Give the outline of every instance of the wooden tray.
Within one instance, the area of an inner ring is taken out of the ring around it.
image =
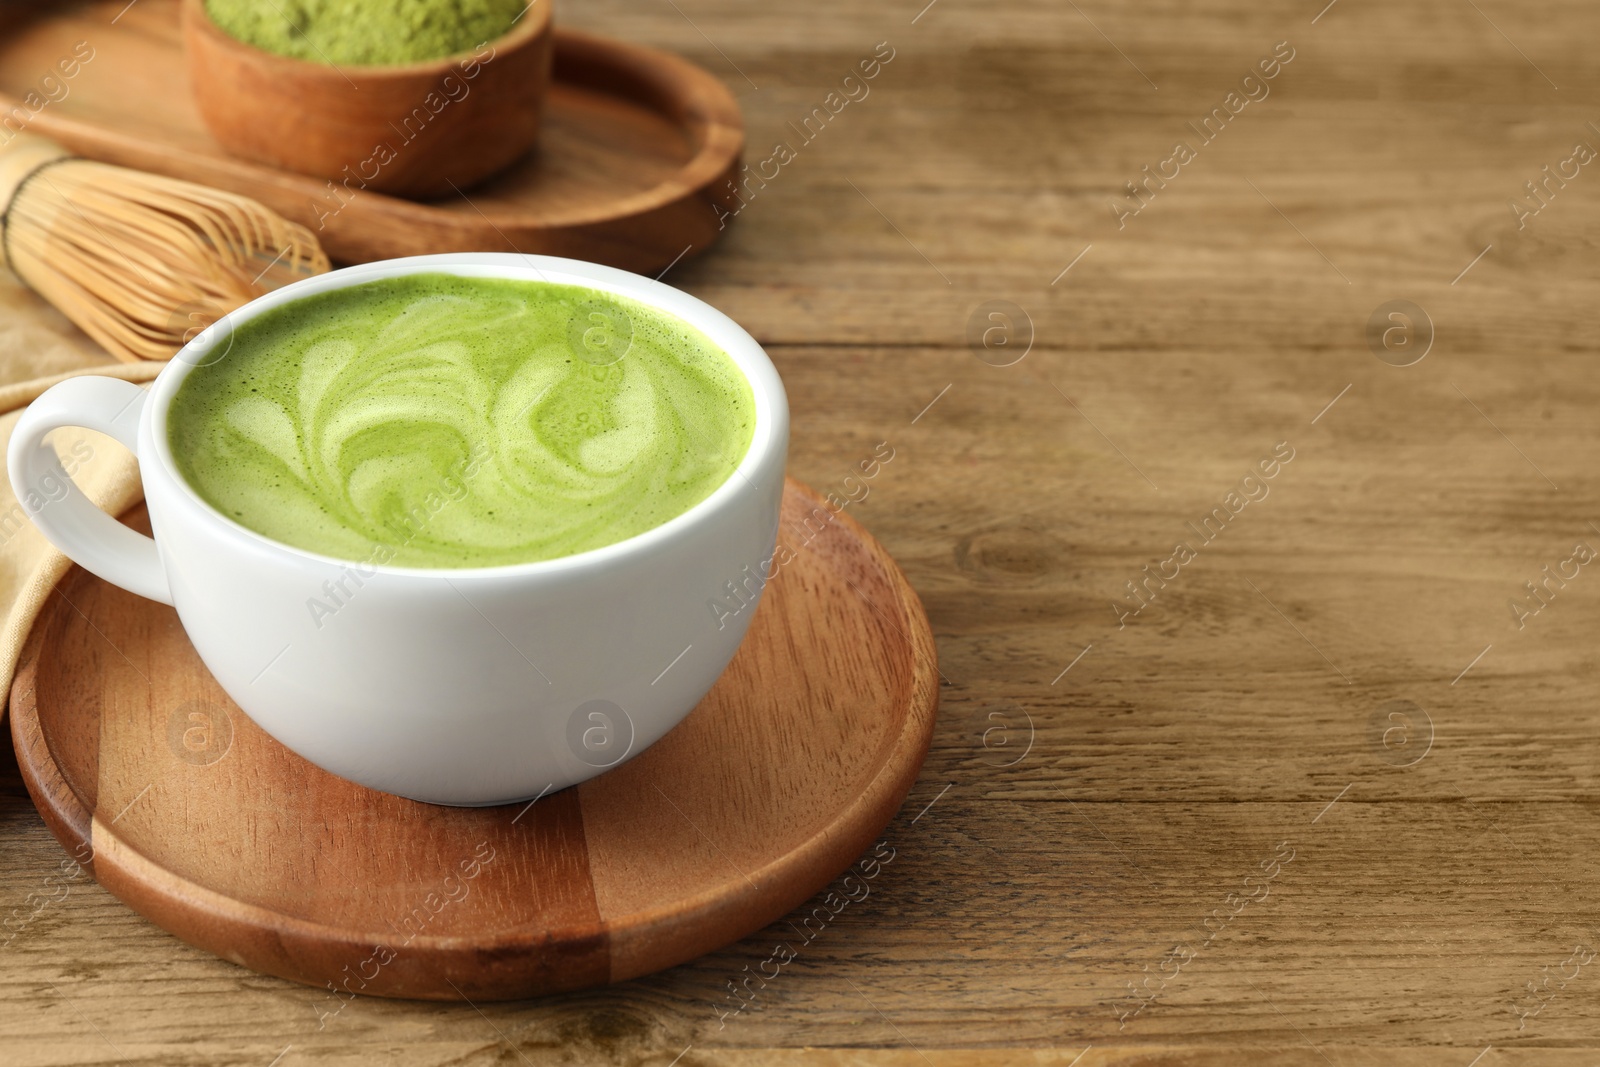
[[[590,781],[526,805],[472,809],[435,807],[371,791],[320,771],[270,739],[230,702],[195,655],[173,612],[73,568],[31,632],[11,694],[13,740],[26,786],[55,835],[105,887],[160,927],[243,966],[308,984],[393,997],[507,999],[625,980],[683,962],[759,929],[812,896],[871,846],[912,786],[928,747],[937,703],[935,648],[921,604],[885,551],[851,519],[841,515],[810,540],[801,520],[821,504],[812,491],[789,482],[780,539],[799,553],[771,582],[749,634],[725,676],[682,724],[638,757]]]
[[[319,228],[319,217],[341,203],[325,182],[228,157],[205,129],[192,100],[179,35],[179,0],[107,0],[103,2],[0,5],[0,121],[20,106],[28,129],[50,137],[82,156],[215,186],[253,197],[317,232],[330,256],[346,263],[450,251],[513,251],[568,256],[651,274],[713,242],[722,228],[714,204],[739,166],[744,131],[737,103],[723,84],[703,69],[670,54],[569,31],[556,33],[554,77],[539,148],[524,163],[459,197],[425,205],[360,190]],[[57,65],[86,41],[94,57],[66,79]]]

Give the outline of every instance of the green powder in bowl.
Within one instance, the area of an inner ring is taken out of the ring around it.
[[[337,65],[380,66],[430,61],[469,51],[510,31],[527,5],[524,0],[205,0],[206,10],[217,25],[234,38],[261,49],[291,58]]]

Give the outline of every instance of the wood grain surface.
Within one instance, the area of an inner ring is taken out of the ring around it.
[[[449,251],[517,251],[580,258],[651,274],[711,246],[725,227],[723,185],[737,170],[743,142],[742,118],[732,95],[713,75],[680,57],[604,35],[556,31],[552,85],[545,100],[537,150],[486,181],[436,200],[421,203],[384,195],[368,184],[374,167],[381,174],[423,147],[422,135],[402,122],[382,153],[376,145],[338,182],[278,170],[226,154],[202,120],[182,46],[179,0],[70,0],[39,5],[0,5],[0,127],[42,133],[85,157],[210,185],[251,197],[313,230],[333,259],[348,263]],[[467,67],[447,89],[460,101],[480,101],[468,85],[492,80],[493,62]],[[462,106],[434,95],[439,118],[422,130],[436,130]],[[469,134],[481,115],[466,115]]]
[[[1593,5],[1472,0],[1120,4],[1108,0],[769,5],[712,0],[643,5],[610,1],[566,6],[557,19],[687,54],[725,78],[746,111],[752,166],[789,141],[797,156],[750,199],[715,252],[666,275],[750,327],[784,372],[795,416],[791,473],[826,490],[885,439],[898,453],[851,511],[893,552],[929,609],[946,681],[932,754],[888,836],[897,859],[751,1000],[729,991],[773,956],[782,923],[692,964],[608,991],[475,1009],[359,1000],[321,1031],[301,988],[253,976],[180,945],[81,882],[0,952],[0,1037],[23,1063],[470,1065],[977,1064],[1577,1067],[1600,1061],[1600,969],[1579,963],[1597,942],[1600,728],[1595,651],[1600,575],[1584,565],[1520,629],[1509,606],[1584,543],[1599,550],[1596,347],[1600,174],[1583,165],[1521,229],[1509,203],[1600,135],[1600,73],[1588,55],[1600,18]],[[1112,607],[1283,441],[1295,455],[1126,629]],[[1121,229],[1112,208],[1146,164],[1154,171],[1282,40],[1295,57]],[[62,855],[16,787],[0,824],[0,898],[21,908]],[[1424,359],[1406,368],[1378,359],[1365,336],[1374,311],[1397,299],[1425,309],[1437,336]],[[969,318],[989,300],[1012,301],[1032,320],[1033,349],[1009,368],[986,364],[968,342]],[[895,58],[808,143],[791,130],[883,42]]]
[[[329,1017],[356,995],[456,1001],[508,1000],[621,982],[693,959],[777,920],[842,876],[849,892],[795,927],[797,937],[816,933],[853,895],[866,900],[871,882],[896,852],[879,835],[914,783],[928,747],[937,705],[937,670],[927,618],[892,561],[846,514],[831,514],[823,499],[791,481],[785,491],[780,538],[791,554],[766,585],[747,638],[712,691],[677,728],[635,758],[577,787],[506,807],[444,808],[366,789],[316,768],[256,727],[208,673],[174,612],[75,568],[63,579],[23,650],[11,697],[11,734],[27,789],[59,840],[88,875],[165,930],[252,970],[296,980],[324,995]],[[617,708],[609,736],[632,736],[624,709]],[[149,533],[142,508],[128,521]]]

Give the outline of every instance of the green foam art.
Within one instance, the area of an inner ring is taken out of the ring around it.
[[[251,318],[214,351],[226,353],[189,373],[172,401],[167,424],[171,447],[183,477],[214,508],[253,531],[286,544],[339,559],[428,568],[484,567],[554,559],[616,543],[665,523],[706,498],[732,475],[754,439],[755,400],[749,383],[731,358],[692,325],[636,301],[571,285],[433,273],[376,281],[306,297]]]

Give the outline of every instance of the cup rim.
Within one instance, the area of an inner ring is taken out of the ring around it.
[[[697,525],[745,491],[758,489],[760,471],[777,454],[780,465],[787,447],[788,415],[786,391],[774,365],[756,340],[728,316],[692,295],[647,277],[585,261],[529,254],[493,253],[451,253],[383,260],[331,271],[274,290],[224,316],[180,349],[151,385],[140,434],[149,433],[140,450],[141,463],[152,458],[187,501],[228,530],[264,547],[325,565],[361,568],[363,573],[435,578],[524,577],[575,571],[649,551]],[[166,427],[172,400],[188,375],[202,364],[198,361],[238,327],[263,313],[306,297],[373,281],[422,273],[451,273],[469,277],[522,279],[577,286],[631,298],[663,314],[681,319],[707,335],[731,359],[751,388],[757,413],[749,447],[731,474],[703,499],[667,521],[612,544],[549,559],[479,567],[415,567],[356,560],[301,548],[262,534],[218,510],[189,483],[176,464]]]

